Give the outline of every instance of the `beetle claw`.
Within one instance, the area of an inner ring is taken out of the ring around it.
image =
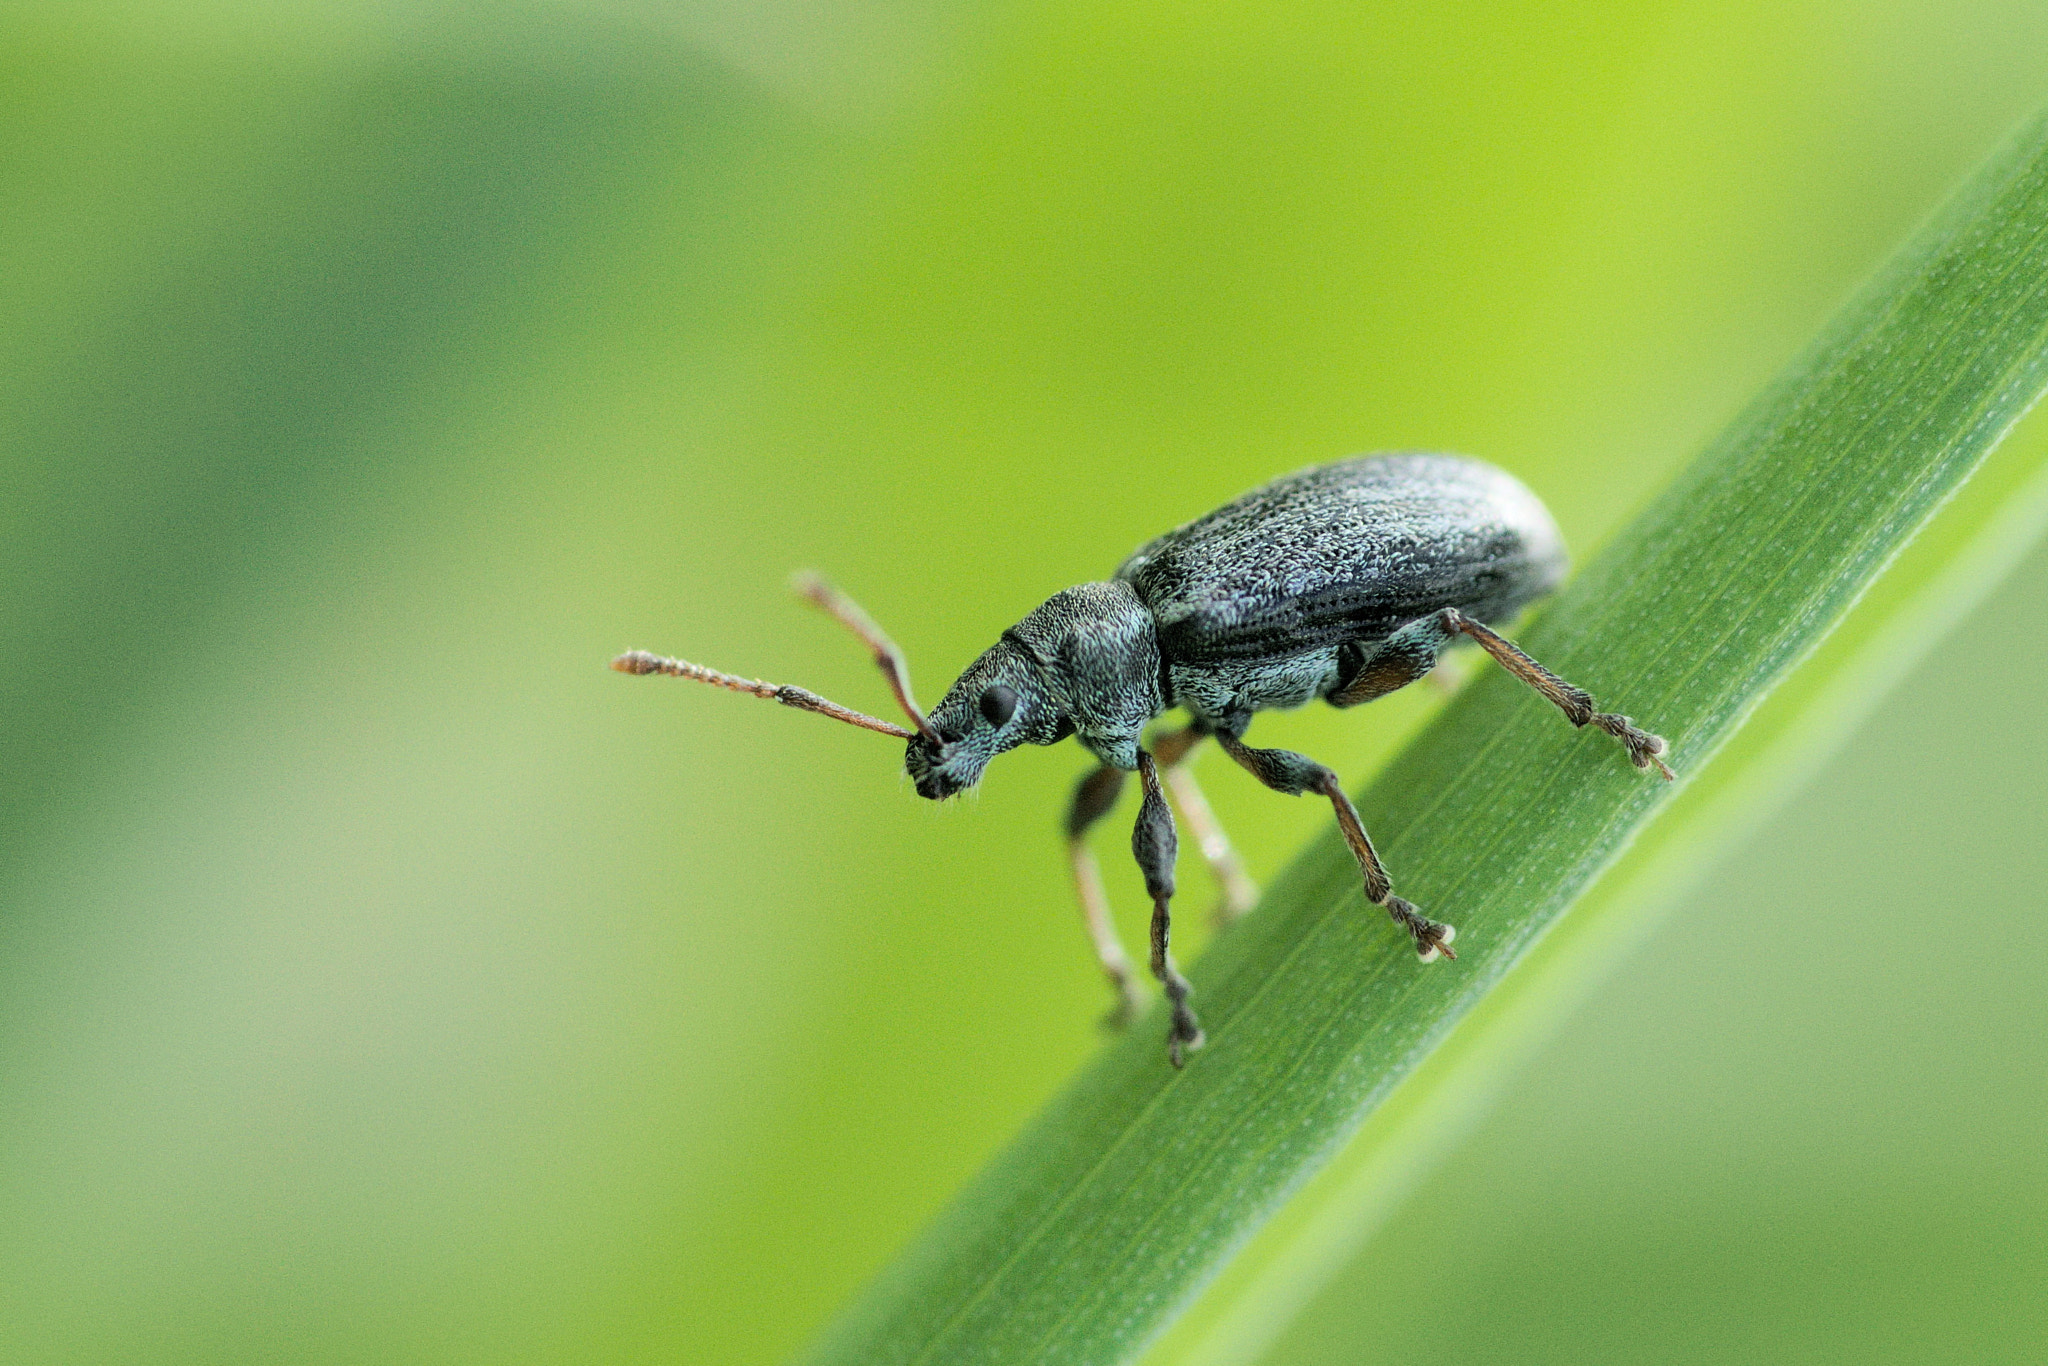
[[[1590,718],[1592,724],[1619,740],[1627,747],[1631,761],[1638,769],[1647,771],[1653,767],[1667,780],[1674,780],[1675,774],[1661,757],[1669,752],[1669,744],[1662,736],[1642,730],[1634,725],[1630,717],[1612,713],[1597,713]]]
[[[1458,955],[1448,946],[1456,936],[1456,927],[1444,923],[1420,919],[1415,931],[1417,942],[1417,950],[1420,961],[1426,963],[1433,962],[1440,956],[1454,961]]]

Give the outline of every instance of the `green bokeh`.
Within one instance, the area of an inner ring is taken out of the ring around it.
[[[1004,761],[977,802],[918,803],[886,742],[745,701],[602,669],[627,646],[675,652],[882,707],[859,653],[782,590],[800,565],[827,569],[892,629],[928,693],[1056,587],[1105,573],[1135,543],[1275,472],[1359,449],[1418,445],[1487,454],[1523,475],[1582,550],[1692,451],[1997,135],[2048,95],[2048,15],[2031,3],[385,7],[99,4],[0,13],[0,1359],[23,1362],[774,1360],[805,1339],[1090,1048],[1101,1001],[1061,876],[1055,815],[1081,757],[1069,748]],[[1989,924],[1967,935],[1968,901],[1941,902],[1913,952],[1871,958],[1818,944],[1847,998],[1898,993],[1816,1065],[1857,1084],[1806,1087],[1755,1019],[1821,1030],[1795,956],[1684,919],[1544,1065],[1572,1103],[1506,1106],[1458,1168],[1454,1219],[1415,1207],[1313,1311],[1324,1359],[1499,1357],[1497,1333],[1618,1360],[1880,1353],[2039,1331],[2039,1269],[2021,1276],[2003,1219],[2035,1225],[2039,1051],[1988,1066],[2048,976],[2021,940],[2032,883],[1980,883]],[[2046,799],[2038,766],[1961,776],[2048,731],[2010,705],[1997,739],[1966,708],[1921,712],[1915,743],[1877,739],[1850,759],[1861,816],[1812,802],[1702,908],[1811,901],[1816,924],[1849,925],[1879,883],[1770,875],[1937,790],[1958,831],[2013,822]],[[1357,780],[1431,709],[1425,695],[1261,722]],[[1325,815],[1205,766],[1213,799],[1254,865],[1269,874]],[[1952,1282],[2005,1292],[1936,1299],[1925,1262],[1843,1256],[1803,1287],[1770,1277],[1829,1250],[1935,1230]],[[1681,1042],[1710,1095],[1741,1098],[1666,1126],[1629,1121],[1648,1078],[1698,1108],[1654,1049]],[[1646,1256],[1732,1327],[1722,1357],[1693,1316],[1643,1312]],[[1928,1066],[1933,1003],[1976,1014],[1972,1062],[1937,1087]],[[1383,1283],[1472,1266],[1474,1280],[1419,1313]],[[1633,1029],[1627,1058],[1592,1051],[1591,1022],[1679,1018],[1683,1035]],[[2022,646],[1972,632],[1986,674],[2019,691]],[[1902,965],[2008,960],[1977,978],[1887,975]],[[1853,1314],[1899,1333],[1800,1337],[1799,1326]],[[1113,855],[1110,877],[1134,939],[1137,882]],[[1846,1155],[1814,1134],[1911,1134]],[[1888,923],[1901,935],[1929,904],[1900,887]]]

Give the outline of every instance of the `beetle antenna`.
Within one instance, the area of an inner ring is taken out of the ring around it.
[[[779,685],[735,676],[682,660],[664,657],[643,651],[631,651],[617,657],[610,664],[614,670],[634,675],[660,674],[691,679],[767,699],[901,739],[911,739],[917,733],[897,725],[839,705],[805,689],[791,685]]]
[[[942,747],[943,742],[915,701],[911,692],[907,662],[899,649],[859,605],[814,572],[802,571],[792,576],[791,585],[794,591],[831,615],[868,646],[902,709],[912,720],[918,733],[934,748]]]

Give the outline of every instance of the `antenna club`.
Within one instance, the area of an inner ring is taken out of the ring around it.
[[[611,660],[610,667],[615,671],[635,675],[644,675],[661,671],[664,661],[659,657],[649,652],[636,650],[624,653]]]

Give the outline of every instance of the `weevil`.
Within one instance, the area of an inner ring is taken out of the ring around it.
[[[802,688],[770,684],[635,650],[612,661],[621,672],[685,677],[781,702],[906,740],[905,769],[920,797],[942,801],[974,786],[993,757],[1023,744],[1050,745],[1071,736],[1098,761],[1074,791],[1064,826],[1082,916],[1118,1003],[1112,1020],[1130,1019],[1140,1004],[1135,974],[1115,932],[1086,832],[1111,809],[1130,772],[1138,774],[1142,796],[1131,845],[1151,899],[1150,966],[1170,1005],[1167,1057],[1176,1068],[1205,1039],[1170,947],[1177,835],[1163,786],[1169,783],[1236,913],[1248,908],[1253,891],[1183,761],[1208,736],[1265,786],[1289,795],[1319,794],[1329,801],[1362,876],[1365,896],[1407,933],[1422,962],[1453,957],[1454,930],[1400,897],[1335,772],[1299,753],[1244,744],[1254,714],[1322,700],[1343,709],[1382,697],[1429,674],[1450,644],[1467,638],[1561,710],[1574,727],[1593,726],[1621,741],[1635,767],[1671,777],[1665,740],[1608,711],[1490,628],[1556,587],[1569,564],[1560,531],[1536,495],[1503,471],[1475,459],[1431,452],[1355,456],[1282,476],[1140,547],[1108,579],[1056,592],[973,662],[928,715],[916,706],[903,654],[858,606],[816,576],[799,575],[796,588],[866,642],[912,729],[842,707]],[[1186,725],[1144,740],[1145,727],[1175,707],[1187,713]]]

